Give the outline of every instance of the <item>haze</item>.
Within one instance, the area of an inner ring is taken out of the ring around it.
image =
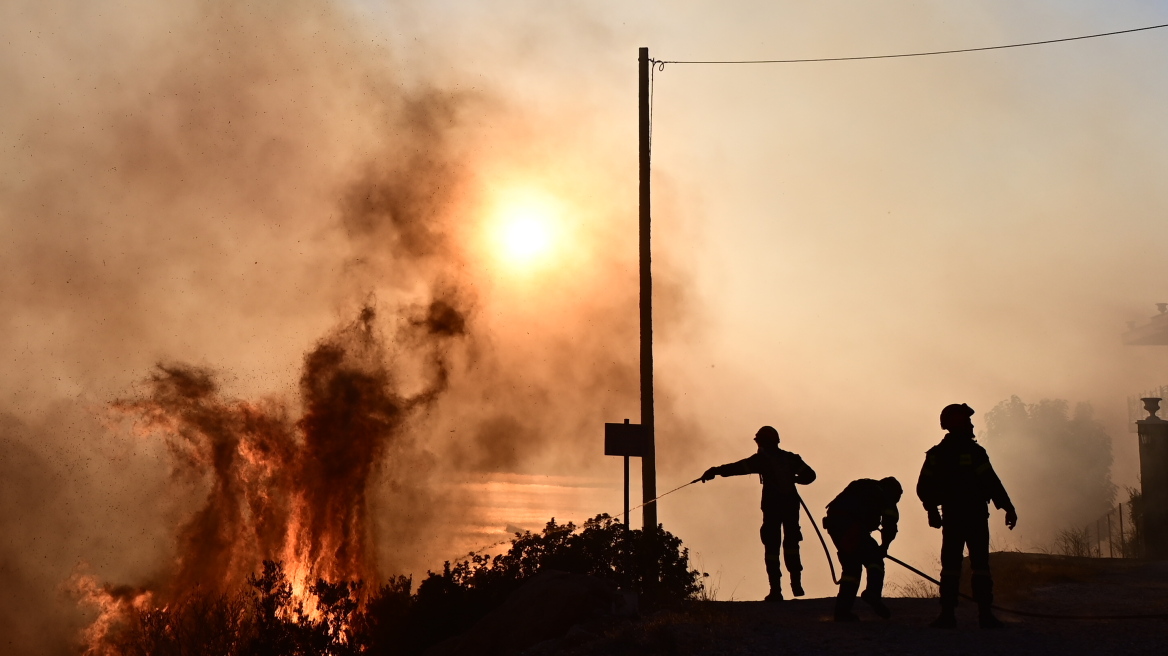
[[[104,581],[142,584],[173,559],[173,526],[199,501],[199,486],[173,483],[166,447],[105,421],[109,402],[134,395],[156,362],[191,362],[219,372],[228,394],[242,398],[290,398],[304,356],[322,336],[372,302],[384,317],[452,290],[471,315],[475,342],[456,354],[449,395],[412,424],[411,450],[430,468],[411,490],[440,490],[435,496],[400,497],[392,465],[379,481],[382,568],[418,573],[510,530],[620,509],[620,462],[602,455],[602,422],[636,418],[636,48],[666,60],[845,56],[972,47],[1094,33],[1168,22],[1168,10],[1152,2],[891,2],[869,7],[841,2],[618,3],[290,3],[280,9],[194,1],[172,7],[129,2],[8,3],[0,11],[0,261],[3,560],[9,590],[36,590],[34,606],[67,604],[57,590],[81,562]],[[941,437],[936,414],[948,402],[969,402],[980,430],[987,410],[1012,395],[1090,402],[1113,436],[1114,482],[1135,486],[1138,464],[1125,399],[1164,382],[1168,350],[1120,345],[1126,321],[1144,319],[1164,297],[1161,219],[1168,207],[1165,185],[1168,30],[1032,48],[903,60],[763,66],[668,65],[654,76],[654,250],[658,311],[659,491],[751,453],[753,431],[767,423],[820,474],[803,496],[816,512],[853,478],[895,475],[911,490],[925,449]],[[718,581],[720,598],[757,599],[764,593],[758,483],[745,477],[687,488],[661,501],[660,517]],[[507,193],[535,193],[562,208],[543,255],[526,268],[500,258],[491,207]],[[909,492],[895,553],[930,567],[939,541]],[[355,190],[390,189],[417,211],[417,230],[359,221],[361,203],[384,197]],[[995,548],[1039,548],[1052,537],[1027,532],[1026,479],[1002,477],[1019,502],[1020,529],[1009,535],[993,520]],[[819,546],[804,522],[808,593],[832,594]],[[81,621],[45,610],[44,627]]]

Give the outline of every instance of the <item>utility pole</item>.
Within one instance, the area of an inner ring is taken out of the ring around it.
[[[644,437],[642,464],[643,512],[643,526],[645,530],[654,529],[658,523],[656,502],[651,500],[656,499],[655,440],[653,384],[652,306],[651,252],[650,243],[650,107],[649,88],[650,64],[648,48],[643,46],[639,51],[639,230],[640,334],[641,423]]]

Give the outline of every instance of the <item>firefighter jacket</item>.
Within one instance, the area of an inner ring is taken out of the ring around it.
[[[1002,483],[993,468],[985,449],[975,442],[972,436],[962,436],[949,433],[939,444],[928,450],[917,484],[917,494],[927,511],[941,506],[951,511],[987,511],[986,504],[991,500],[998,509],[1013,510],[1013,505]]]
[[[897,533],[899,515],[896,504],[898,499],[892,497],[878,481],[871,479],[860,479],[852,482],[827,505],[827,515],[824,524],[831,527],[835,530],[850,527],[867,534],[879,528],[881,532],[882,544],[887,545],[891,543]]]
[[[815,480],[816,474],[797,454],[776,448],[767,448],[739,461],[714,468],[714,473],[723,476],[733,476],[759,473],[763,487],[761,508],[765,512],[798,512],[798,495],[795,484],[807,485]]]

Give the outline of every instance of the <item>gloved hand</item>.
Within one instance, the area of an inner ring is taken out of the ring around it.
[[[881,544],[880,547],[881,553],[881,557],[887,557],[889,548],[891,546],[888,544]]]
[[[717,475],[716,471],[717,467],[711,467],[705,471],[702,475],[700,479],[703,483],[707,481],[713,480]]]
[[[942,516],[938,508],[935,507],[928,510],[928,523],[931,528],[941,528],[943,524]]]
[[[1014,508],[1010,508],[1006,510],[1005,523],[1007,527],[1011,530],[1013,530],[1017,524],[1018,518],[1017,514]]]

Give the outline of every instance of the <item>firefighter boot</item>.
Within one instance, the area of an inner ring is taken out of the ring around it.
[[[783,601],[783,597],[781,589],[781,575],[780,562],[776,560],[766,560],[765,563],[770,587],[770,591],[763,601],[772,602],[779,602]]]
[[[802,567],[800,557],[799,542],[802,538],[799,530],[797,527],[785,533],[783,543],[783,553],[784,563],[791,578],[792,595],[796,597],[804,596],[804,591],[801,584],[801,575]]]
[[[995,629],[1004,628],[1006,625],[993,614],[990,606],[979,606],[979,627],[983,629]]]
[[[801,571],[793,571],[790,572],[792,595],[795,597],[802,597],[805,593],[801,583]]]
[[[882,592],[884,576],[883,561],[869,565],[867,568],[867,585],[865,590],[861,595],[861,599],[867,603],[878,616],[884,619],[890,619],[891,613],[882,600]]]
[[[929,624],[930,627],[944,629],[954,629],[957,625],[954,608],[943,606],[941,614],[934,621]]]
[[[947,576],[942,572],[940,589],[941,615],[928,626],[935,628],[950,629],[956,628],[957,624],[955,613],[959,582],[959,578],[951,575]]]
[[[834,620],[838,622],[855,622],[860,619],[852,612],[852,607],[859,588],[859,581],[847,576],[841,577],[834,612]]]
[[[973,571],[971,579],[971,584],[973,595],[978,604],[979,610],[979,627],[983,629],[995,629],[1002,628],[1006,625],[995,617],[992,611],[993,600],[992,581],[989,572]]]
[[[867,603],[877,615],[883,619],[889,619],[891,616],[891,612],[883,602],[882,598],[879,593],[875,593],[867,589],[860,595],[861,599]]]

